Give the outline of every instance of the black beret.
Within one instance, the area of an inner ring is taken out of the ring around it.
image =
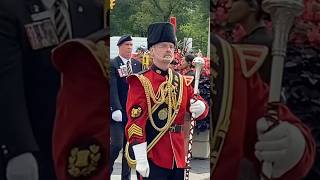
[[[162,22],[158,23],[154,23],[148,26],[148,35],[147,39],[148,45],[148,49],[154,45],[161,42],[170,42],[176,45],[176,38],[172,24],[171,24],[167,22]]]
[[[132,39],[130,35],[125,35],[121,36],[117,44],[117,46],[119,46],[125,42],[128,41],[132,41]]]

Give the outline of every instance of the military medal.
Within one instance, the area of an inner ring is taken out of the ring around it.
[[[39,12],[39,10],[34,12],[37,12],[31,15],[31,17],[32,21],[37,22],[35,21],[39,21],[50,18],[51,16],[51,12],[49,11],[45,11]]]
[[[35,22],[28,24],[25,25],[25,28],[28,39],[32,48],[32,49],[36,50],[39,49],[56,45],[59,43],[55,30],[55,29],[51,20],[52,19],[47,18],[40,21]],[[35,15],[34,18],[37,18]]]
[[[120,77],[124,77],[128,76],[127,66],[125,65],[121,65],[118,70],[118,72]]]

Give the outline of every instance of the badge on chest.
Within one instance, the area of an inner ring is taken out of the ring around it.
[[[28,39],[29,42],[31,46],[34,50],[40,49],[52,46],[57,45],[59,42],[58,38],[56,34],[56,30],[54,25],[51,19],[50,18],[50,12],[48,11],[43,11],[45,12],[36,13],[31,15],[32,21],[34,21],[30,23],[25,25],[25,29]]]

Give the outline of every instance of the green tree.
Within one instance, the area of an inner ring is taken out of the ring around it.
[[[211,2],[204,0],[164,0],[117,0],[116,6],[110,15],[110,32],[111,36],[119,36],[125,34],[130,34],[134,36],[139,36],[146,37],[148,25],[154,22],[167,22],[171,16],[175,16],[177,20],[177,40],[182,42],[184,37],[193,38],[193,46],[196,50],[201,49],[205,54],[207,50],[208,38],[209,3]]]

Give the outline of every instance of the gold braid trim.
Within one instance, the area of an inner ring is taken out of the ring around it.
[[[168,69],[169,75],[168,80],[164,82],[160,85],[157,93],[155,95],[151,82],[147,78],[142,75],[135,74],[138,78],[144,88],[148,107],[148,116],[150,121],[152,125],[159,133],[154,139],[147,147],[147,152],[149,152],[160,139],[168,130],[174,121],[179,111],[182,100],[183,94],[183,76],[179,75],[179,84],[180,82],[179,89],[179,96],[177,101],[176,98],[176,92],[174,87],[172,84],[173,73],[171,69]],[[163,128],[160,128],[155,125],[152,115],[155,111],[161,104],[168,102],[168,107],[169,109],[167,122]],[[130,157],[129,150],[129,143],[127,142],[125,149],[125,155],[129,165],[132,168],[134,168],[136,164],[136,160]],[[151,107],[151,98],[155,104]],[[172,109],[174,109],[173,115],[172,113]]]
[[[101,40],[96,43],[96,51],[98,58],[97,60],[103,72],[104,77],[108,78],[109,76],[109,65],[108,61],[109,57],[109,48],[106,44],[105,40]]]
[[[105,40],[98,41],[96,44],[91,41],[92,40],[82,39],[72,39],[64,42],[58,46],[53,50],[58,49],[66,44],[74,42],[76,42],[87,48],[91,53],[91,54],[98,63],[98,64],[100,67],[104,77],[107,78],[109,77],[109,65],[108,61],[109,57],[109,48],[106,44]]]
[[[223,52],[224,68],[224,80],[223,95],[222,102],[218,118],[219,118],[217,124],[216,128],[210,132],[211,137],[211,141],[210,143],[211,147],[210,156],[211,170],[212,174],[215,169],[216,165],[219,159],[220,155],[224,142],[227,133],[229,128],[231,111],[233,98],[233,94],[234,72],[234,60],[232,48],[228,43],[223,40],[219,38],[221,43]]]
[[[151,83],[146,77],[142,76],[138,76],[138,77],[144,88],[147,102],[148,110],[148,116],[152,126],[159,132],[163,131],[169,128],[167,127],[171,125],[173,118],[172,119],[173,114],[172,111],[176,109],[177,109],[175,102],[177,102],[176,99],[176,94],[175,89],[172,84],[173,75],[171,70],[169,70],[169,79],[161,84],[156,94],[155,94]],[[164,103],[168,103],[168,118],[166,124],[161,128],[157,127],[152,116],[152,110],[157,108],[152,108],[152,104],[151,99],[152,99],[155,106],[158,106]]]

